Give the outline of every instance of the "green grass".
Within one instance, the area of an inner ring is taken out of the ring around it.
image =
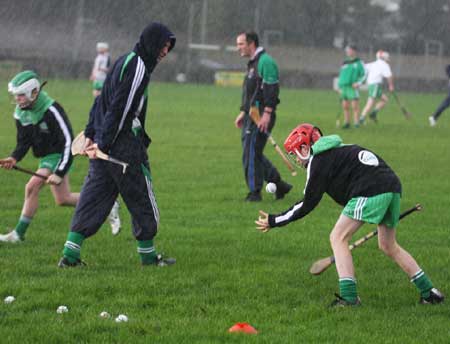
[[[156,242],[158,249],[178,258],[176,266],[165,269],[141,268],[125,207],[121,209],[123,229],[119,237],[112,237],[106,224],[98,234],[85,242],[81,255],[90,265],[85,269],[60,270],[56,267],[69,227],[73,209],[55,206],[49,190],[42,190],[40,208],[27,234],[27,240],[19,245],[0,245],[0,298],[13,295],[18,299],[11,305],[0,304],[0,342],[53,343],[300,343],[362,343],[402,343],[447,342],[450,335],[448,324],[449,306],[425,307],[417,305],[418,293],[403,272],[379,251],[374,239],[354,252],[359,292],[364,305],[358,309],[328,310],[327,306],[337,290],[337,278],[333,267],[317,278],[307,272],[313,261],[331,254],[328,237],[341,209],[327,196],[309,216],[286,227],[264,234],[257,232],[253,223],[260,209],[273,213],[284,210],[301,198],[305,177],[302,171],[292,178],[270,145],[265,151],[287,180],[296,186],[284,200],[276,202],[266,193],[261,204],[247,204],[242,201],[246,193],[241,164],[240,132],[232,125],[239,109],[240,89],[155,83],[151,85],[147,129],[153,140],[149,150],[156,193],[162,220]],[[335,130],[335,117],[338,110],[336,96],[331,91],[283,90],[274,135],[280,144],[293,127],[302,121],[317,124],[326,134],[338,132],[346,143],[357,143],[377,152],[392,166],[403,182],[402,210],[420,202],[425,209],[403,220],[398,230],[398,241],[414,255],[436,286],[448,294],[449,266],[450,181],[448,177],[450,165],[450,114],[443,115],[436,128],[429,128],[427,118],[444,95],[400,94],[402,100],[415,116],[407,122],[393,101],[380,115],[380,124],[349,131]],[[47,92],[64,106],[71,119],[75,133],[83,129],[92,100],[89,82],[71,81],[49,81]],[[0,225],[2,231],[14,226],[20,213],[27,175],[1,170]],[[15,127],[11,114],[13,109],[4,94],[0,97],[0,157],[8,156],[15,144]],[[87,170],[87,160],[76,157],[76,167],[71,175],[72,189],[79,190]],[[226,332],[235,322],[249,322],[261,332],[256,336],[234,335]],[[103,309],[114,315],[122,313],[129,315],[129,322],[118,324],[98,317]],[[34,170],[38,162],[30,154],[20,165]],[[56,315],[56,308],[61,304],[69,306],[69,314]],[[365,226],[356,234],[356,238],[373,229]]]

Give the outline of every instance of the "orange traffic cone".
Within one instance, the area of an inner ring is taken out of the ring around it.
[[[257,334],[258,332],[254,327],[247,323],[237,323],[230,328],[229,328],[228,332],[241,332],[251,334]]]

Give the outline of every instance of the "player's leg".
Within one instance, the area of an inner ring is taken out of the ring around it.
[[[70,186],[69,177],[67,173],[59,185],[51,185],[51,190],[53,194],[56,204],[60,206],[76,206],[78,202],[80,193],[74,193],[70,192]]]
[[[251,120],[249,116],[245,116],[241,136],[242,150],[242,161],[244,174],[245,178],[249,191],[245,199],[247,201],[257,201],[261,200],[260,190],[256,190],[254,170],[254,153],[255,137],[257,129],[254,124],[250,122]]]
[[[249,190],[250,191],[245,200],[251,202],[256,202],[261,201],[261,192],[264,175],[261,163],[261,158],[263,145],[261,145],[261,140],[260,136],[265,134],[260,133],[256,126],[251,126],[246,134],[244,155],[246,179]]]
[[[360,111],[359,100],[359,96],[358,94],[358,98],[353,99],[351,102],[353,113],[353,122],[356,128],[357,127],[359,126],[359,115]],[[357,92],[357,90],[354,91]]]
[[[256,176],[256,184],[258,189],[261,190],[263,185],[264,181],[268,183],[275,183],[277,187],[275,194],[276,199],[281,199],[292,189],[292,185],[289,184],[282,180],[280,173],[277,169],[268,158],[264,155],[264,151],[268,138],[267,134],[258,131],[256,138],[254,161],[255,169],[259,172],[255,174]],[[276,122],[276,114],[272,112],[271,121],[268,130],[270,134]]]
[[[18,242],[25,239],[25,234],[38,208],[38,201],[39,193],[42,188],[45,184],[45,180],[36,176],[32,176],[28,182],[25,187],[25,196],[20,218],[19,219],[14,230],[9,233],[4,235],[0,235],[0,242]],[[44,168],[39,168],[36,172],[42,175],[48,176],[52,173],[49,169]]]
[[[374,105],[375,101],[375,99],[369,95],[365,106],[362,112],[361,116],[359,120],[360,124],[362,124],[364,123],[367,116],[367,115]]]
[[[340,298],[349,303],[350,304],[356,304],[360,302],[357,294],[356,283],[353,261],[351,253],[349,249],[349,241],[354,233],[364,224],[364,222],[351,218],[344,214],[341,214],[330,235],[330,241],[335,259],[336,267],[339,279]]]
[[[444,110],[450,107],[450,92],[449,95],[444,99],[436,110],[433,114],[433,115],[429,117],[429,121],[431,126],[435,126],[438,119]]]
[[[344,120],[343,129],[350,128],[350,101],[346,99],[342,99],[342,107],[344,115]]]
[[[73,216],[70,231],[64,246],[63,257],[58,265],[61,267],[75,266],[81,264],[80,255],[81,247],[84,240],[90,236],[94,235],[105,221],[118,195],[118,188],[116,182],[112,177],[110,171],[111,168],[117,168],[121,174],[122,168],[118,166],[102,160],[91,160],[88,173],[81,191],[79,200]]]
[[[437,289],[433,288],[433,285],[427,276],[419,266],[414,258],[404,249],[397,243],[396,236],[396,232],[395,228],[398,224],[400,211],[400,194],[393,194],[392,200],[381,223],[378,226],[378,238],[379,248],[389,257],[399,265],[401,269],[405,272],[416,286],[420,292],[421,297],[420,300],[421,303],[439,303],[443,301],[444,297]]]
[[[154,238],[157,233],[160,215],[154,192],[150,170],[148,165],[143,164],[140,166],[132,165],[127,169],[127,173],[123,177],[119,187],[122,198],[130,212],[133,226],[133,233],[137,241],[137,250],[141,260],[142,265],[155,265],[162,266],[174,264],[176,259],[170,258],[163,258],[158,254],[154,245]]]
[[[420,292],[420,303],[440,303],[444,300],[444,296],[434,287],[431,281],[419,266],[414,258],[396,242],[396,233],[395,228],[390,228],[384,224],[378,225],[378,234],[379,246],[382,251],[400,266],[400,267],[409,277],[412,283],[414,283]]]
[[[379,111],[386,105],[389,99],[388,98],[384,93],[382,93],[380,98],[375,107],[376,110]]]

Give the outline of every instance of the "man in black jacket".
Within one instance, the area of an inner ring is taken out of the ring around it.
[[[303,167],[307,169],[307,176],[303,199],[286,211],[272,216],[260,210],[260,217],[256,222],[257,228],[265,232],[275,227],[280,227],[305,216],[317,206],[325,192],[344,208],[330,235],[330,239],[338,272],[340,293],[332,304],[334,306],[348,306],[361,304],[356,289],[356,282],[352,258],[348,243],[354,233],[366,222],[378,225],[378,237],[380,249],[398,264],[420,291],[420,303],[427,304],[441,303],[444,299],[443,295],[436,289],[411,255],[396,242],[395,229],[399,221],[401,186],[400,180],[393,171],[380,157],[368,150],[356,145],[344,145],[338,135],[322,136],[320,129],[309,124],[302,124],[295,128],[287,138],[284,145],[287,152]]]
[[[163,266],[175,263],[173,258],[164,259],[156,253],[153,242],[159,223],[159,212],[154,195],[147,153],[150,140],[145,131],[145,123],[148,89],[151,73],[156,66],[174,47],[177,38],[163,24],[153,23],[145,28],[131,53],[119,57],[108,73],[100,96],[95,99],[85,133],[87,138],[86,153],[90,159],[89,173],[84,183],[68,236],[59,265],[61,267],[71,267],[83,264],[80,258],[80,251],[83,240],[96,233],[108,214],[117,196],[121,195],[132,217],[133,233],[137,241],[138,251],[143,265],[154,265]],[[125,174],[122,173],[122,167],[96,158],[99,150],[129,164]]]
[[[275,183],[277,187],[275,197],[280,200],[291,190],[292,186],[282,180],[278,170],[263,153],[269,135],[275,125],[276,117],[276,107],[279,102],[279,78],[278,67],[275,61],[259,44],[258,34],[251,32],[238,34],[237,41],[237,47],[241,56],[249,58],[246,75],[243,83],[242,100],[239,114],[235,120],[235,126],[242,129],[241,137],[243,152],[242,159],[245,177],[249,192],[245,200],[250,202],[261,201],[261,190],[264,181]],[[260,118],[252,118],[249,113],[251,108],[260,114]]]
[[[26,232],[38,208],[38,196],[45,183],[50,185],[56,204],[64,206],[76,206],[80,194],[70,192],[70,188],[68,172],[72,163],[72,157],[70,149],[73,136],[71,125],[67,116],[61,105],[50,97],[45,91],[41,90],[41,83],[38,76],[35,72],[29,70],[18,73],[9,83],[8,88],[16,103],[14,115],[17,131],[17,142],[16,147],[9,157],[0,160],[0,168],[12,169],[17,163],[22,160],[31,148],[35,157],[40,158],[39,166],[36,172],[47,177],[47,180],[32,175],[25,188],[25,199],[20,218],[14,230],[8,234],[0,235],[0,242],[19,242],[24,240]]]

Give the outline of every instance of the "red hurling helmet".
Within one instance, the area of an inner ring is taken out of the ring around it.
[[[287,138],[284,143],[284,147],[286,151],[289,155],[298,157],[303,160],[309,159],[310,153],[306,156],[301,155],[301,147],[306,145],[309,149],[323,134],[319,128],[307,123],[304,123],[299,125],[291,132]]]

